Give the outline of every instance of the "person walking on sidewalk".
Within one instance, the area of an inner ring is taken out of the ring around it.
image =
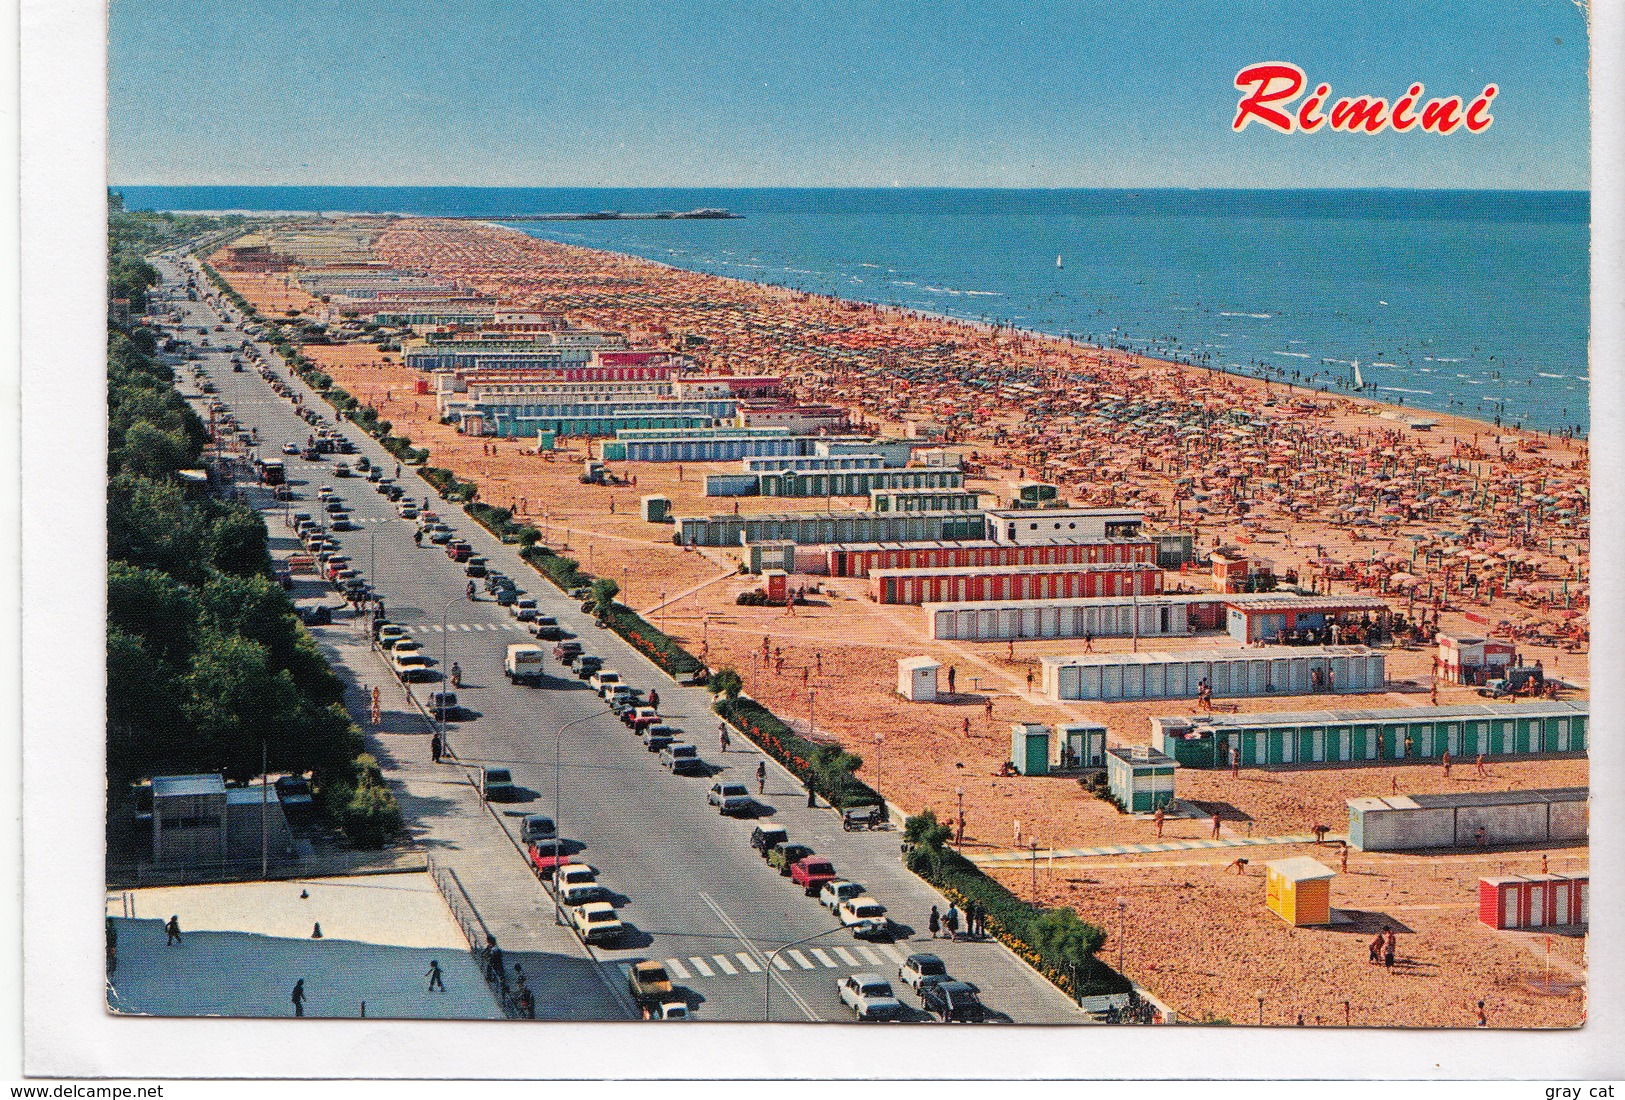
[[[430,745],[433,764],[439,764],[443,755],[444,747],[440,733],[436,732],[432,736]]]
[[[433,959],[426,976],[429,978],[428,991],[433,992],[437,990],[445,992],[441,968],[438,959]]]
[[[306,997],[304,990],[304,979],[300,978],[292,989],[291,1000],[294,1007],[294,1017],[303,1017]]]
[[[765,760],[759,762],[756,771],[756,777],[759,795],[765,794],[765,783],[766,773]]]
[[[174,945],[182,942],[182,935],[178,920],[178,915],[173,915],[164,927],[168,937],[166,942],[166,946]]]
[[[930,910],[928,921],[928,929],[932,939],[938,938],[941,927],[941,920],[937,905],[933,905]]]

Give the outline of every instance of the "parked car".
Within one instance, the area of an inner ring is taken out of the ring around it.
[[[745,785],[741,783],[731,783],[717,782],[712,785],[707,794],[708,805],[716,806],[721,814],[728,815],[746,813],[754,805]]]
[[[590,944],[602,942],[611,943],[621,940],[626,930],[612,905],[605,902],[590,902],[569,910],[573,926],[583,941]]]
[[[656,1014],[659,1020],[690,1020],[692,1016],[688,1003],[681,1001],[668,1001],[659,1005]]]
[[[494,593],[494,600],[500,606],[508,606],[522,594],[511,581],[504,585],[497,587]]]
[[[292,442],[285,442],[281,448],[281,453],[287,456],[297,456],[300,450],[299,446]]]
[[[842,901],[835,911],[843,926],[850,928],[858,938],[882,938],[889,930],[889,920],[884,906],[875,899],[864,895]]]
[[[471,578],[479,578],[485,575],[487,568],[487,562],[485,558],[477,556],[469,557],[465,564],[465,575]]]
[[[890,983],[878,974],[865,972],[851,975],[836,981],[837,991],[842,1003],[853,1010],[856,1017],[861,1020],[895,1020],[902,1011],[901,1003],[894,994]]]
[[[368,481],[376,484],[382,480],[384,476],[380,468],[375,466],[368,470],[366,475]]]
[[[602,697],[607,698],[607,691],[611,686],[621,684],[622,680],[620,674],[614,670],[601,668],[590,674],[588,681],[590,687]]]
[[[766,824],[755,827],[752,831],[750,839],[751,845],[764,860],[771,849],[776,845],[788,843],[788,832],[783,826],[772,824]]]
[[[583,652],[581,642],[573,640],[561,641],[552,648],[553,656],[562,662],[567,662],[572,658],[580,655]]]
[[[571,883],[560,881],[558,887],[558,903],[563,906],[573,908],[592,903],[605,901],[607,892],[602,885],[594,881]]]
[[[364,472],[370,471],[373,467],[370,459],[364,455],[358,457],[354,465],[357,470]]]
[[[410,502],[403,502],[398,507],[398,513],[400,517],[409,520],[418,517],[418,509],[416,505]]]
[[[532,628],[532,634],[540,640],[559,640],[564,638],[567,633],[554,617],[537,615],[533,621]]]
[[[521,841],[527,843],[539,840],[557,838],[556,827],[553,818],[540,814],[528,814],[521,821]]]
[[[429,712],[444,721],[450,721],[461,716],[462,712],[457,696],[453,691],[430,692],[428,699],[428,708]]]
[[[628,991],[636,1003],[643,1004],[660,1000],[670,996],[673,991],[672,983],[663,965],[659,961],[645,960],[631,965],[627,975]]]
[[[348,478],[352,476],[352,471],[349,463],[342,461],[335,466],[334,475],[337,477]]]
[[[665,748],[675,740],[679,731],[666,725],[657,724],[646,727],[642,734],[642,741],[647,751],[656,752]]]
[[[535,621],[537,614],[537,600],[532,597],[521,597],[515,599],[509,606],[509,613],[516,620],[522,622]]]
[[[934,953],[911,953],[899,967],[899,977],[917,994],[921,994],[924,987],[937,982],[950,980],[946,967],[942,959]]]
[[[313,809],[313,797],[311,787],[307,779],[300,775],[282,776],[274,782],[277,798],[286,814],[291,819],[302,818],[310,814]]]
[[[455,562],[461,564],[470,560],[473,556],[472,546],[465,542],[458,541],[448,546],[447,551],[449,557]]]
[[[487,801],[505,801],[514,797],[517,792],[509,768],[487,766],[480,769],[480,789],[482,797]]]
[[[556,870],[572,863],[572,857],[566,850],[566,845],[563,840],[556,837],[534,840],[527,845],[527,858],[534,872],[545,881],[551,881]]]
[[[658,712],[652,707],[644,705],[637,705],[635,701],[620,716],[622,723],[635,732],[641,732],[651,727],[662,725],[662,719]]]
[[[580,654],[571,661],[569,666],[575,674],[578,679],[587,680],[604,666],[602,658],[588,654]]]
[[[790,877],[793,883],[804,888],[805,893],[809,896],[817,896],[825,884],[835,880],[836,874],[832,862],[821,856],[810,856],[796,862],[791,869]]]
[[[788,877],[795,863],[816,853],[809,846],[797,843],[789,843],[776,846],[769,852],[768,865],[778,870],[781,877]]]
[[[926,988],[921,998],[924,1010],[938,1017],[941,1022],[982,1022],[985,1018],[985,1009],[973,988],[965,982],[950,980],[932,984]]]
[[[842,902],[863,895],[864,889],[861,884],[843,879],[835,879],[825,883],[819,893],[819,902],[834,914]]]
[[[682,741],[671,741],[661,752],[661,764],[674,774],[703,774],[706,770],[706,766],[698,753],[697,746]]]

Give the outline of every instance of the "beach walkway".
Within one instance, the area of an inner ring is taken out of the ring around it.
[[[1284,836],[1203,838],[1161,841],[1151,843],[1050,850],[1040,849],[1041,858],[1070,859],[1241,847],[1316,843],[1314,834],[1293,834]],[[1033,859],[1033,852],[1029,850],[1011,850],[966,856],[968,860],[980,866],[993,866],[1022,863]],[[1327,834],[1323,847],[1347,840],[1342,834]]]

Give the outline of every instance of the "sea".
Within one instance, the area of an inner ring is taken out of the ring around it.
[[[501,223],[505,215],[726,209],[737,218],[509,222],[536,237],[639,256],[676,267],[1068,337],[1280,381],[1346,391],[1404,406],[1553,431],[1589,429],[1589,194],[1582,192],[1399,190],[1306,190],[700,189],[116,186],[129,210],[304,211],[468,216]]]

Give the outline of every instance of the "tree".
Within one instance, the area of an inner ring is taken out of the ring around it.
[[[160,429],[150,421],[144,419],[134,422],[125,433],[119,459],[125,469],[140,476],[156,480],[171,477],[179,470],[192,466],[192,457],[188,452],[187,441],[177,433]]]
[[[810,762],[819,784],[829,794],[833,801],[838,801],[844,793],[847,784],[856,770],[862,766],[862,760],[860,756],[846,751],[838,745],[820,745],[814,752]]]
[[[272,669],[264,646],[237,635],[206,631],[201,638],[190,670],[184,679],[185,710],[197,732],[198,750],[204,770],[224,772],[231,779],[248,779],[260,772],[261,745],[279,765],[304,755],[287,750],[300,739],[303,706],[289,673]]]
[[[175,669],[147,646],[141,638],[110,625],[107,644],[107,773],[110,784],[115,787],[141,777],[167,772],[196,770],[199,763],[190,724],[183,710],[175,679]]]
[[[110,558],[162,570],[184,582],[195,582],[203,576],[200,559],[203,534],[203,521],[186,503],[179,487],[173,483],[161,482],[122,472],[108,484],[108,552]]]
[[[934,810],[926,809],[920,813],[906,818],[904,828],[904,843],[914,844],[926,848],[940,851],[953,834],[949,826],[938,821]]]
[[[595,617],[601,620],[609,618],[615,599],[620,593],[620,586],[614,579],[601,577],[594,580],[590,587],[591,597],[594,608]]]
[[[267,546],[268,535],[263,519],[255,510],[239,503],[223,505],[223,512],[209,523],[206,539],[206,547],[210,563],[223,572],[241,575],[270,576],[271,562]]]
[[[742,679],[737,671],[731,668],[723,668],[712,674],[708,683],[709,689],[713,695],[721,696],[730,704],[736,701],[744,686]]]
[[[1099,927],[1086,923],[1069,907],[1044,910],[1034,921],[1031,932],[1031,940],[1044,961],[1064,972],[1075,973],[1086,965],[1105,943],[1106,933]]]

